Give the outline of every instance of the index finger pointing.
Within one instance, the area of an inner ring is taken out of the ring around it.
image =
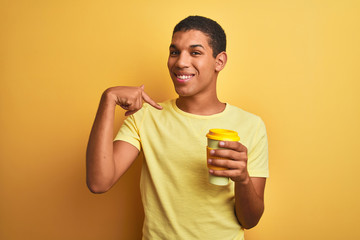
[[[143,91],[142,92],[142,98],[145,102],[149,103],[149,104],[157,109],[161,110],[163,109],[162,106],[161,106],[153,100]]]

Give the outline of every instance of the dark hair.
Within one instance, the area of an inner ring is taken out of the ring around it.
[[[178,23],[175,27],[173,31],[173,36],[176,32],[181,31],[198,30],[202,32],[209,37],[209,44],[212,49],[214,59],[221,52],[226,50],[226,36],[224,31],[220,25],[215,21],[211,19],[205,17],[199,16],[189,16]]]

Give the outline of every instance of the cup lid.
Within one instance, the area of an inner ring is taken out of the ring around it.
[[[210,139],[222,141],[239,141],[240,139],[237,132],[235,131],[224,129],[210,129],[206,137]]]

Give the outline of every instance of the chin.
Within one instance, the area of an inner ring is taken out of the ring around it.
[[[193,95],[189,93],[189,92],[176,89],[175,88],[176,93],[180,96],[178,97],[189,97]]]
[[[185,97],[189,95],[184,91],[179,90],[175,89],[176,93],[180,96],[178,97]]]
[[[196,89],[193,87],[188,85],[188,86],[183,85],[181,86],[177,85],[179,84],[174,83],[174,88],[176,92],[179,96],[180,97],[191,97],[195,95],[196,93]]]
[[[188,98],[196,96],[195,95],[195,94],[187,92],[183,92],[177,91],[178,96],[184,98]]]

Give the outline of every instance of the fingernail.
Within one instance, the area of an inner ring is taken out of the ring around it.
[[[219,142],[219,146],[222,146],[220,147],[225,146],[225,142]]]
[[[212,161],[212,159],[208,159],[208,163],[211,163]]]
[[[215,152],[215,150],[211,150],[210,153],[212,156]]]

